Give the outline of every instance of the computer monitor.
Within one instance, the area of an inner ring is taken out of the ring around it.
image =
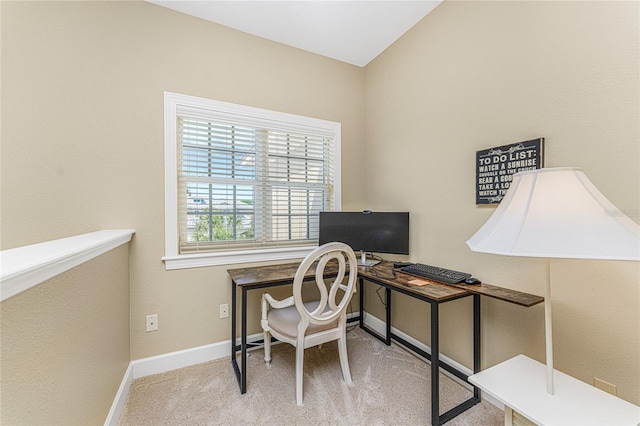
[[[374,212],[366,210],[361,212],[319,212],[319,244],[322,245],[326,243],[335,241],[347,244],[355,251],[361,251],[359,266],[372,266],[379,262],[365,257],[367,252],[402,254],[409,255],[409,212]]]

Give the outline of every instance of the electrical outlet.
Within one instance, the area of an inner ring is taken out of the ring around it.
[[[613,395],[617,395],[617,386],[613,384],[607,382],[598,378],[594,378],[594,386],[597,388]]]
[[[158,316],[157,314],[153,314],[151,315],[147,315],[146,318],[146,332],[155,331],[159,330],[158,329]]]
[[[220,318],[228,318],[229,316],[229,305],[227,304],[222,304],[219,306],[220,312]]]

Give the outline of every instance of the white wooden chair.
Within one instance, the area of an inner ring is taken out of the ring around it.
[[[346,331],[346,309],[353,294],[356,290],[357,268],[357,260],[354,252],[347,244],[332,242],[316,248],[302,261],[295,275],[293,285],[293,295],[281,301],[275,300],[268,292],[262,295],[262,310],[261,325],[264,331],[264,345],[265,361],[269,366],[271,359],[271,334],[280,341],[288,343],[296,347],[296,395],[297,405],[302,405],[303,397],[303,367],[304,349],[338,339],[339,356],[344,380],[348,385],[352,383],[347,354]],[[315,281],[320,294],[320,300],[303,302],[302,285],[306,273],[317,259],[318,263],[315,273]],[[334,259],[338,262],[338,274],[330,286],[328,292],[324,277],[324,271],[327,263]],[[347,284],[342,284],[347,271],[346,259],[350,265]]]

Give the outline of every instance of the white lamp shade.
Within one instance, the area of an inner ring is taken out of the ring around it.
[[[466,243],[473,251],[504,255],[531,257],[623,260],[640,260],[640,226],[625,215],[600,193],[579,168],[544,168],[531,171],[516,173],[504,199],[490,218]]]

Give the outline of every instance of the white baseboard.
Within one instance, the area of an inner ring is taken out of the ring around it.
[[[231,340],[221,342],[164,354],[132,361],[134,379],[177,369],[210,361],[231,356]],[[263,332],[247,336],[247,342],[252,343],[257,342],[263,339]],[[348,318],[359,315],[359,313],[348,314]],[[236,345],[240,345],[240,337],[236,341]]]
[[[134,379],[170,371],[230,356],[231,350],[231,340],[216,343],[132,361],[126,373],[104,425],[117,425],[128,395],[131,384]],[[365,324],[380,334],[384,334],[386,329],[385,323],[372,315],[365,315]],[[424,351],[430,354],[430,347],[397,329],[392,326],[392,332]],[[443,361],[468,375],[473,374],[472,370],[443,355],[439,356]],[[483,393],[482,398],[504,411],[504,405],[489,395]],[[249,343],[259,341],[263,338],[263,333],[257,333],[247,337]],[[444,374],[448,375],[458,382],[465,386],[470,386],[444,370]],[[358,313],[353,313],[349,317],[360,315]],[[241,344],[238,338],[237,344]]]
[[[131,362],[126,371],[116,395],[116,396],[104,424],[107,426],[116,426],[119,424],[119,420],[125,405],[133,379],[133,367]]]
[[[229,356],[231,351],[230,340],[216,343],[164,354],[132,361],[134,379],[156,374],[158,374],[194,365]]]
[[[202,346],[164,354],[132,361],[129,366],[122,381],[104,425],[117,425],[125,405],[129,392],[133,380],[151,375],[158,374],[230,356],[231,352],[231,340]],[[247,337],[247,341],[250,343],[263,339],[263,333],[258,333]],[[240,345],[240,339],[238,339],[236,344]]]

